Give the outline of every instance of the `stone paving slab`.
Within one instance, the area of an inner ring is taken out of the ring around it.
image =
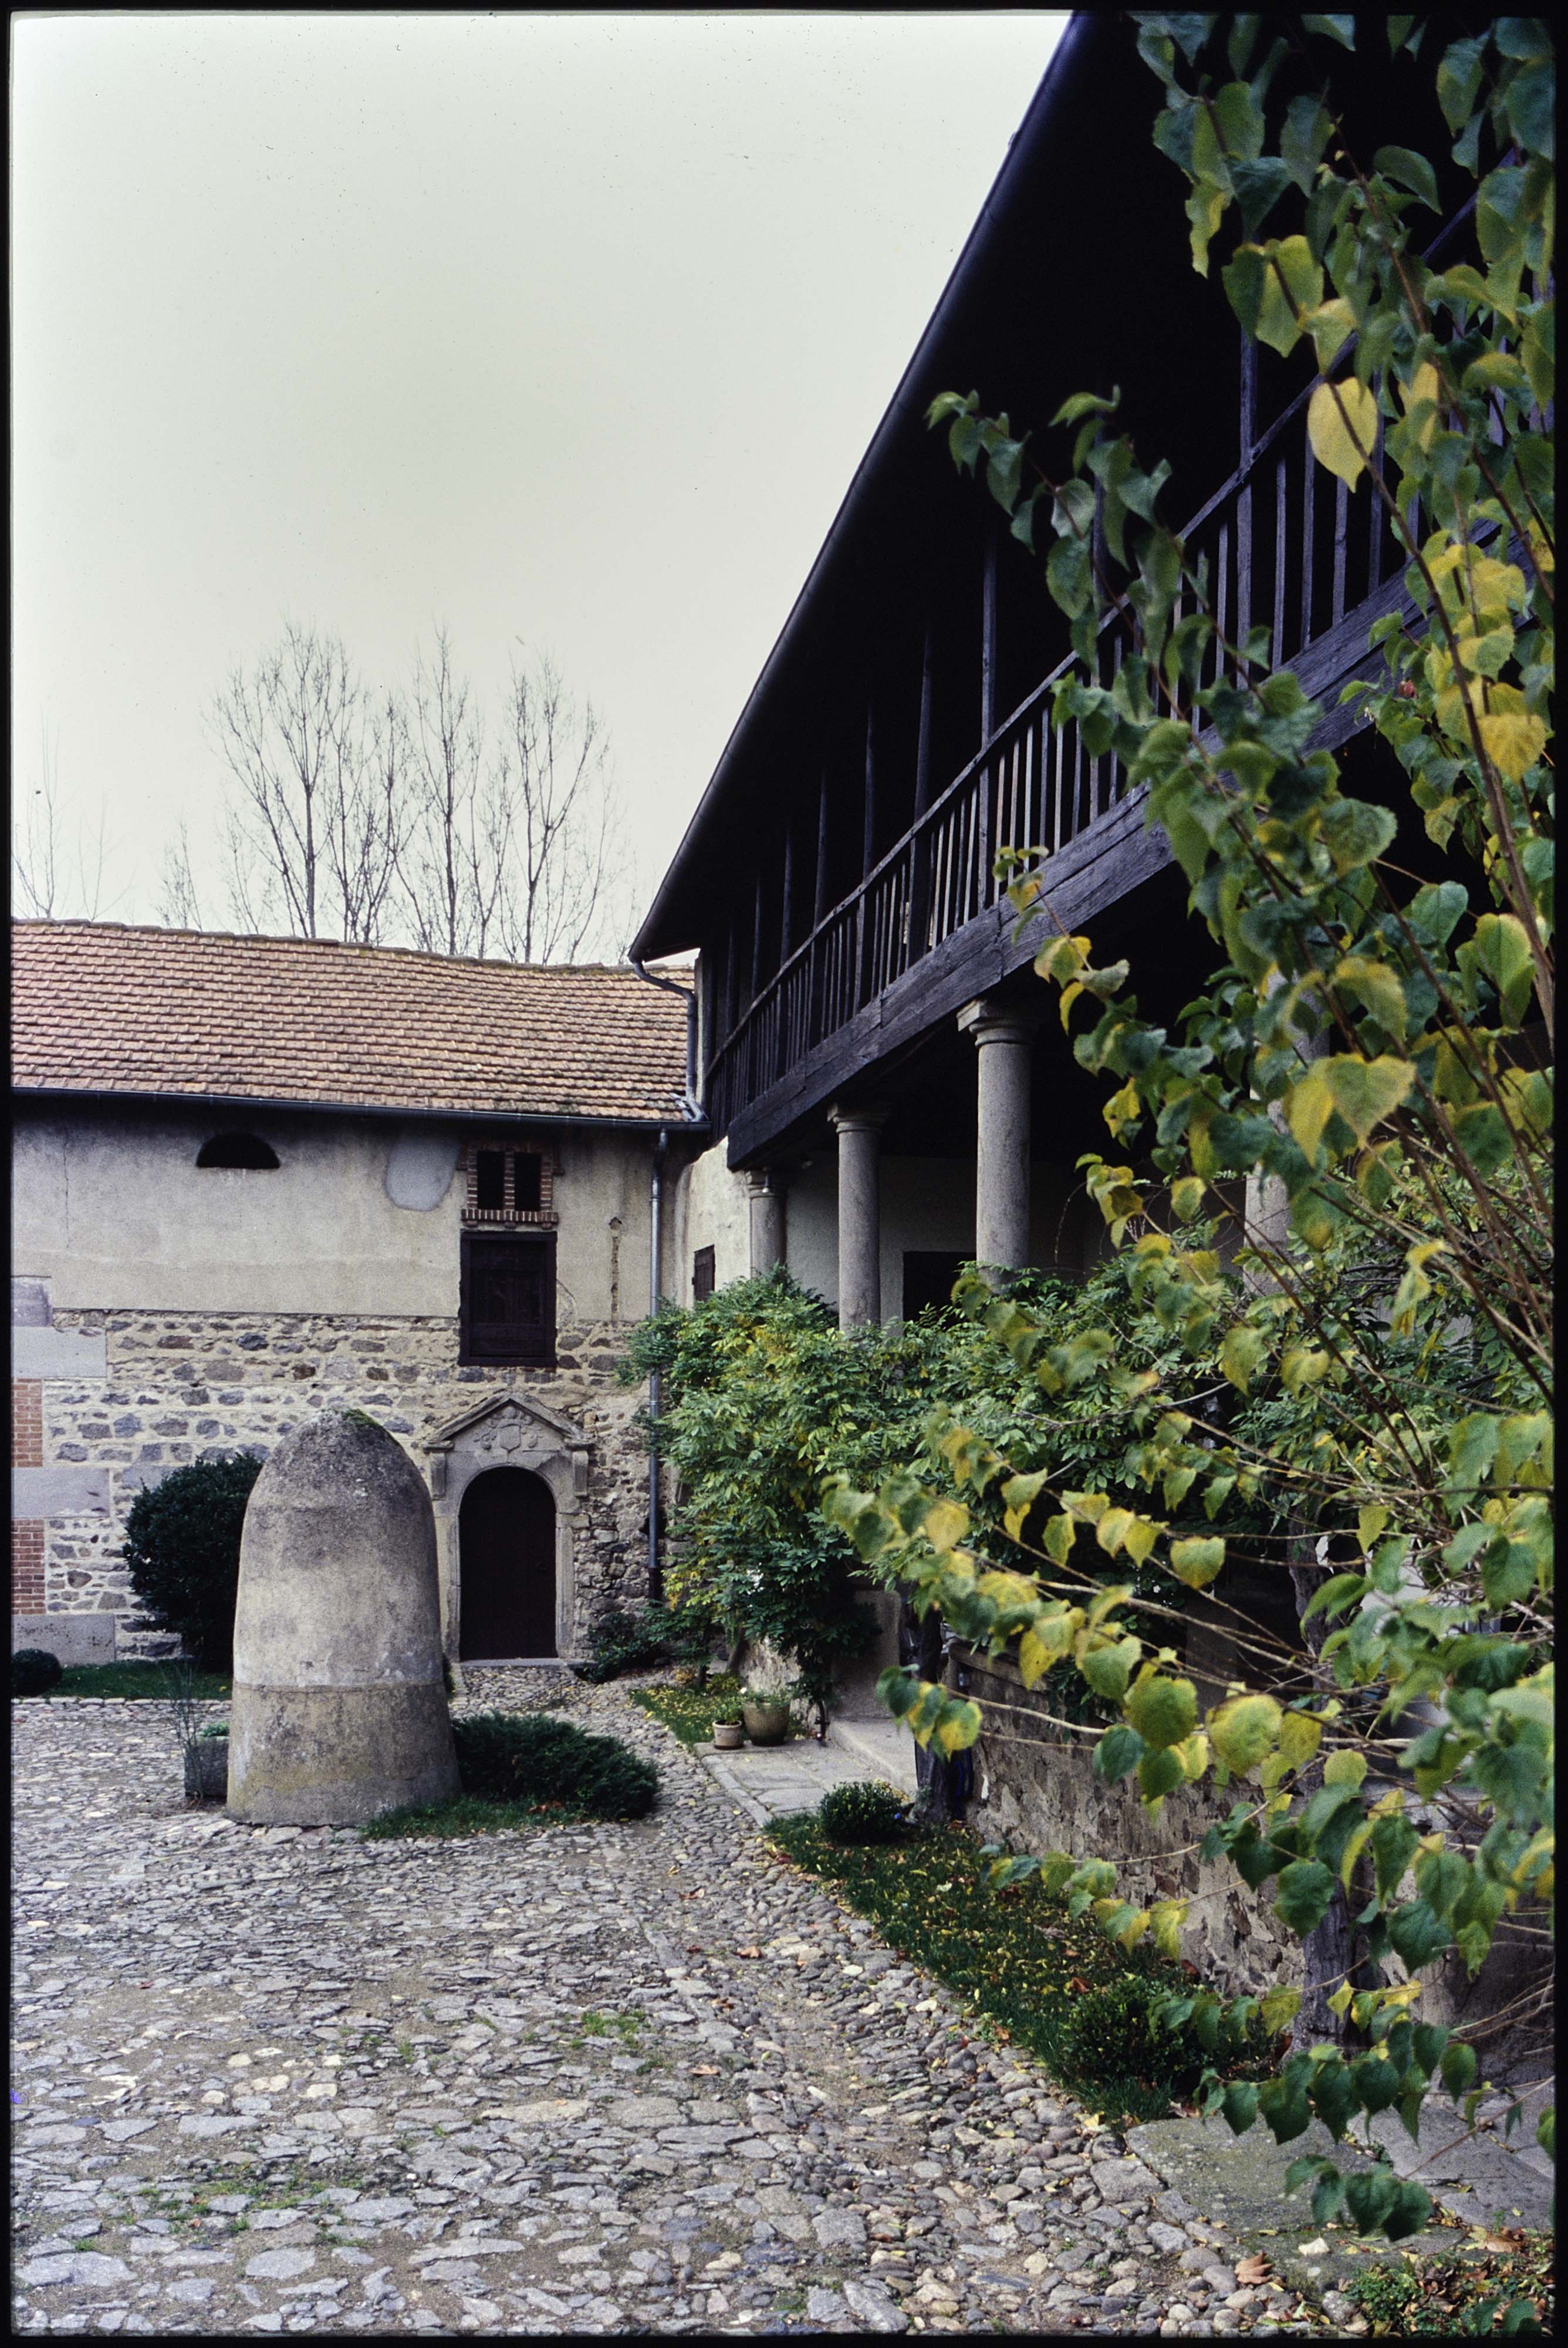
[[[364,1843],[351,1833],[250,1828],[181,1804],[179,1757],[162,1705],[28,1702],[14,1706],[17,1953],[14,1980],[14,2325],[22,2331],[220,2335],[288,2331],[527,2334],[951,2332],[1170,2333],[1308,2328],[1282,2289],[1238,2290],[1225,2231],[1157,2180],[1032,2066],[976,2037],[958,2003],[775,1855],[707,1770],[614,1687],[592,1691],[547,1674],[471,1672],[470,1704],[548,1704],[655,1756],[663,1780],[651,1820],[452,1841]]]

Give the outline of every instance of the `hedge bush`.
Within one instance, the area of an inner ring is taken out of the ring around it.
[[[1185,2100],[1195,2093],[1206,2064],[1213,2063],[1227,2075],[1248,2067],[1248,2056],[1262,2061],[1267,2054],[1268,2036],[1255,2023],[1240,2045],[1207,2051],[1190,2022],[1169,2029],[1154,2011],[1172,1993],[1169,1980],[1133,1972],[1081,1998],[1071,2011],[1062,2037],[1061,2061],[1065,2082],[1094,2096],[1109,2092],[1126,2108],[1148,2117],[1163,2116],[1172,2103]]]
[[[491,1713],[454,1722],[460,1782],[465,1795],[500,1802],[558,1801],[590,1818],[628,1818],[647,1815],[657,1798],[658,1773],[655,1766],[613,1738],[588,1734],[568,1722],[545,1715],[509,1715]]]
[[[12,1664],[12,1691],[15,1698],[45,1694],[59,1685],[63,1676],[63,1667],[58,1658],[50,1651],[27,1648],[14,1652]]]
[[[835,1786],[823,1797],[817,1811],[818,1823],[828,1840],[841,1846],[866,1846],[890,1844],[903,1838],[908,1818],[908,1807],[891,1787],[878,1781],[855,1781]]]
[[[206,1670],[231,1672],[241,1531],[246,1506],[263,1462],[252,1454],[235,1454],[176,1468],[157,1486],[138,1493],[129,1510],[123,1550],[132,1589],[154,1624],[179,1635],[188,1656]]]

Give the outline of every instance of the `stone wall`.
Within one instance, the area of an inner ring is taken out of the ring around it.
[[[136,1605],[118,1554],[133,1495],[179,1466],[241,1448],[263,1456],[292,1428],[326,1407],[362,1407],[400,1438],[424,1473],[429,1468],[423,1446],[443,1424],[491,1395],[508,1392],[536,1400],[574,1420],[593,1442],[588,1489],[577,1510],[574,1646],[581,1649],[592,1622],[609,1606],[638,1606],[645,1595],[646,1456],[630,1424],[641,1396],[614,1383],[622,1330],[608,1323],[560,1325],[555,1369],[496,1369],[459,1365],[456,1316],[420,1316],[56,1310],[53,1327],[102,1342],[107,1375],[43,1380],[39,1467],[58,1472],[65,1506],[46,1518],[42,1543],[43,1607],[47,1613],[118,1615],[120,1653],[138,1652],[151,1643],[134,1629]],[[76,1483],[96,1505],[68,1506]]]
[[[973,1750],[974,1789],[965,1815],[982,1838],[1024,1854],[1061,1850],[1117,1863],[1120,1888],[1141,1907],[1158,1898],[1185,1898],[1192,1902],[1182,1937],[1184,1952],[1206,1977],[1233,1994],[1254,1993],[1281,1982],[1302,1984],[1303,1947],[1272,1916],[1268,1900],[1250,1893],[1227,1861],[1201,1863],[1196,1851],[1210,1824],[1226,1816],[1235,1797],[1197,1786],[1171,1795],[1155,1818],[1146,1812],[1132,1778],[1109,1787],[1092,1772],[1093,1742],[1054,1727],[1043,1716],[1050,1705],[1039,1689],[1027,1692],[1009,1657],[984,1662],[962,1655],[962,1685],[983,1706],[986,1725]]]

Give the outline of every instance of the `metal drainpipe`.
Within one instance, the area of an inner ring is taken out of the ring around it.
[[[703,1113],[696,1097],[697,1017],[698,1014],[695,980],[691,986],[651,973],[641,962],[634,961],[630,965],[645,983],[682,996],[684,1000],[686,1014],[685,1090],[682,1106],[683,1118],[688,1122],[700,1122]]]
[[[695,982],[689,987],[649,972],[641,962],[633,961],[630,965],[646,983],[683,997],[686,1017],[685,1094],[682,1105],[683,1118],[690,1123],[701,1123],[703,1115],[695,1094],[697,1006]],[[668,1128],[660,1128],[652,1162],[651,1188],[651,1268],[650,1313],[657,1313],[661,1297],[662,1175],[668,1144]],[[662,1595],[659,1549],[659,1465],[655,1449],[651,1448],[648,1504],[647,1569],[649,1601],[655,1604]],[[651,1372],[649,1410],[651,1442],[656,1440],[660,1403],[660,1378],[657,1371]]]
[[[656,1448],[660,1398],[660,1375],[656,1368],[651,1373],[649,1410],[651,1438],[649,1481],[647,1549],[648,1595],[651,1605],[659,1601],[662,1594],[659,1544],[659,1464]],[[650,1313],[657,1313],[661,1298],[662,1177],[668,1141],[667,1129],[660,1128],[652,1160],[651,1185],[651,1255]]]

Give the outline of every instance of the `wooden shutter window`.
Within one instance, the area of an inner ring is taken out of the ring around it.
[[[712,1245],[696,1250],[692,1259],[692,1294],[693,1303],[701,1303],[713,1294],[715,1287],[715,1250]]]
[[[466,1229],[462,1235],[460,1318],[460,1360],[465,1363],[554,1365],[556,1346],[556,1244],[554,1231],[499,1232]]]

